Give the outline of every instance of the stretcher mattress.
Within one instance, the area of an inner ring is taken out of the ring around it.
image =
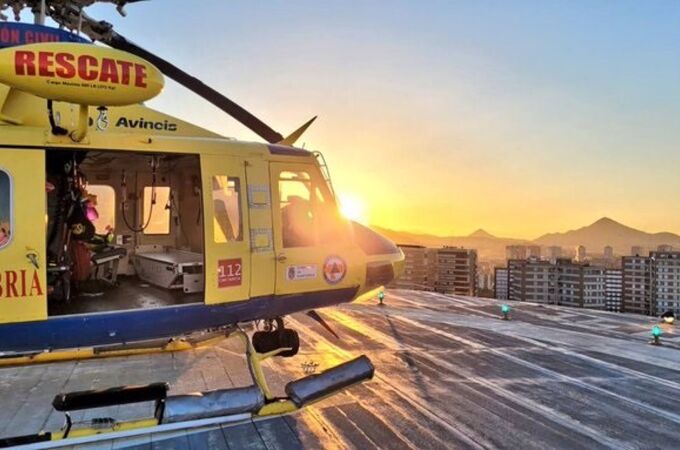
[[[203,254],[169,248],[163,249],[153,247],[149,249],[139,248],[135,251],[134,264],[137,275],[144,281],[168,289],[181,289],[186,293],[199,292],[203,291]]]

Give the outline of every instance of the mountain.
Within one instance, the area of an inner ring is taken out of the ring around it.
[[[609,245],[613,247],[615,253],[621,255],[628,255],[632,246],[642,246],[644,250],[654,250],[660,245],[670,245],[680,250],[680,236],[675,234],[666,232],[654,233],[649,233],[629,227],[609,218],[604,217],[589,225],[575,230],[546,234],[532,241],[509,238],[497,237],[481,229],[466,236],[438,236],[427,234],[398,231],[377,227],[372,227],[396,243],[401,244],[423,245],[429,247],[455,246],[476,249],[480,260],[484,261],[505,260],[505,247],[509,245],[524,245],[533,244],[545,247],[554,245],[566,248],[574,248],[579,245],[585,245],[588,254],[602,254],[605,246]]]
[[[468,234],[468,238],[487,238],[491,239],[492,238],[497,238],[483,229],[479,229],[469,235]]]
[[[433,247],[452,246],[476,249],[480,260],[505,260],[505,247],[510,245],[529,244],[527,240],[497,237],[481,229],[476,231],[469,235],[465,236],[448,236],[444,237],[427,234],[412,233],[392,230],[373,226],[372,228],[398,244],[422,245],[428,247]]]
[[[543,246],[555,245],[566,247],[574,247],[580,245],[584,245],[589,253],[602,253],[605,246],[609,245],[613,247],[615,254],[629,254],[631,246],[641,246],[651,251],[660,245],[671,245],[676,248],[680,248],[680,236],[669,232],[649,233],[629,227],[609,218],[604,217],[589,225],[578,229],[560,233],[551,233],[541,236],[533,242]]]

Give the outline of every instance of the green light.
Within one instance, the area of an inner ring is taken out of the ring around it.
[[[380,291],[378,295],[379,300],[384,300],[385,295],[383,291]]]
[[[508,305],[504,304],[501,306],[501,310],[503,314],[508,314],[510,311],[510,307]]]
[[[660,327],[658,326],[654,326],[652,330],[652,336],[655,338],[657,338],[661,336],[662,335],[662,331]]]

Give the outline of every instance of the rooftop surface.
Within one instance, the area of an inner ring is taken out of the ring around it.
[[[374,299],[320,311],[342,339],[337,340],[306,316],[293,316],[287,323],[301,333],[302,346],[299,356],[268,363],[268,379],[280,394],[286,381],[304,376],[304,365],[318,364],[319,371],[365,352],[377,367],[375,379],[325,400],[296,415],[170,434],[150,434],[129,440],[108,441],[83,448],[196,449],[362,448],[400,449],[405,448],[520,448],[524,449],[569,448],[677,448],[680,442],[680,332],[664,324],[663,346],[648,345],[654,318],[561,307],[511,303],[511,320],[501,321],[499,301],[404,290],[386,291],[386,306],[379,307]],[[0,369],[0,437],[58,428],[63,417],[51,408],[52,397],[59,392],[161,381],[170,381],[172,394],[250,384],[238,340],[230,339],[213,347],[184,352]],[[74,417],[110,416],[119,418],[150,413],[150,404],[134,408],[120,408]]]

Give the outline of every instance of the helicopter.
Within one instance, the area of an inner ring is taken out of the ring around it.
[[[34,12],[36,24],[0,22],[0,365],[66,360],[79,354],[112,356],[136,351],[149,342],[166,342],[164,350],[177,351],[176,339],[194,334],[239,336],[243,341],[254,386],[168,397],[167,383],[58,394],[52,405],[66,416],[62,430],[0,440],[2,446],[142,429],[218,423],[227,414],[262,416],[289,413],[373,376],[374,367],[365,355],[286,385],[286,398],[275,397],[267,386],[260,363],[266,358],[296,356],[301,343],[297,332],[284,324],[287,315],[304,312],[333,333],[316,309],[349,302],[380,289],[403,271],[404,255],[396,245],[369,228],[342,217],[324,154],[294,146],[316,117],[285,137],[242,107],[179,68],[115,32],[112,25],[92,19],[82,10],[96,0],[0,0],[0,14],[11,8],[17,19],[25,7]],[[227,138],[143,104],[161,93],[167,76],[207,100],[260,136],[265,142],[246,142]],[[74,410],[155,400],[154,418],[123,422],[93,419],[92,427],[74,429],[69,413]],[[249,336],[241,327],[250,322],[264,325]],[[122,15],[128,0],[111,1]],[[59,28],[44,26],[46,16],[58,24]]]
[[[90,18],[82,9],[95,1],[0,1],[0,11],[30,8],[38,18],[49,17],[61,26],[57,29],[38,24],[0,22],[0,70],[0,353],[3,357],[119,345],[180,336],[203,330],[230,329],[255,320],[266,326],[252,337],[256,351],[265,352],[287,347],[286,356],[293,356],[300,346],[296,331],[285,327],[284,317],[297,312],[306,312],[327,327],[315,310],[353,300],[391,281],[402,269],[404,257],[396,245],[367,227],[342,217],[323,154],[294,146],[315,117],[285,138],[239,105],[167,61],[147,51],[115,32],[110,24]],[[160,94],[168,76],[222,109],[264,139],[265,143],[236,141],[146,106],[142,103]],[[127,1],[114,1],[122,14]]]

